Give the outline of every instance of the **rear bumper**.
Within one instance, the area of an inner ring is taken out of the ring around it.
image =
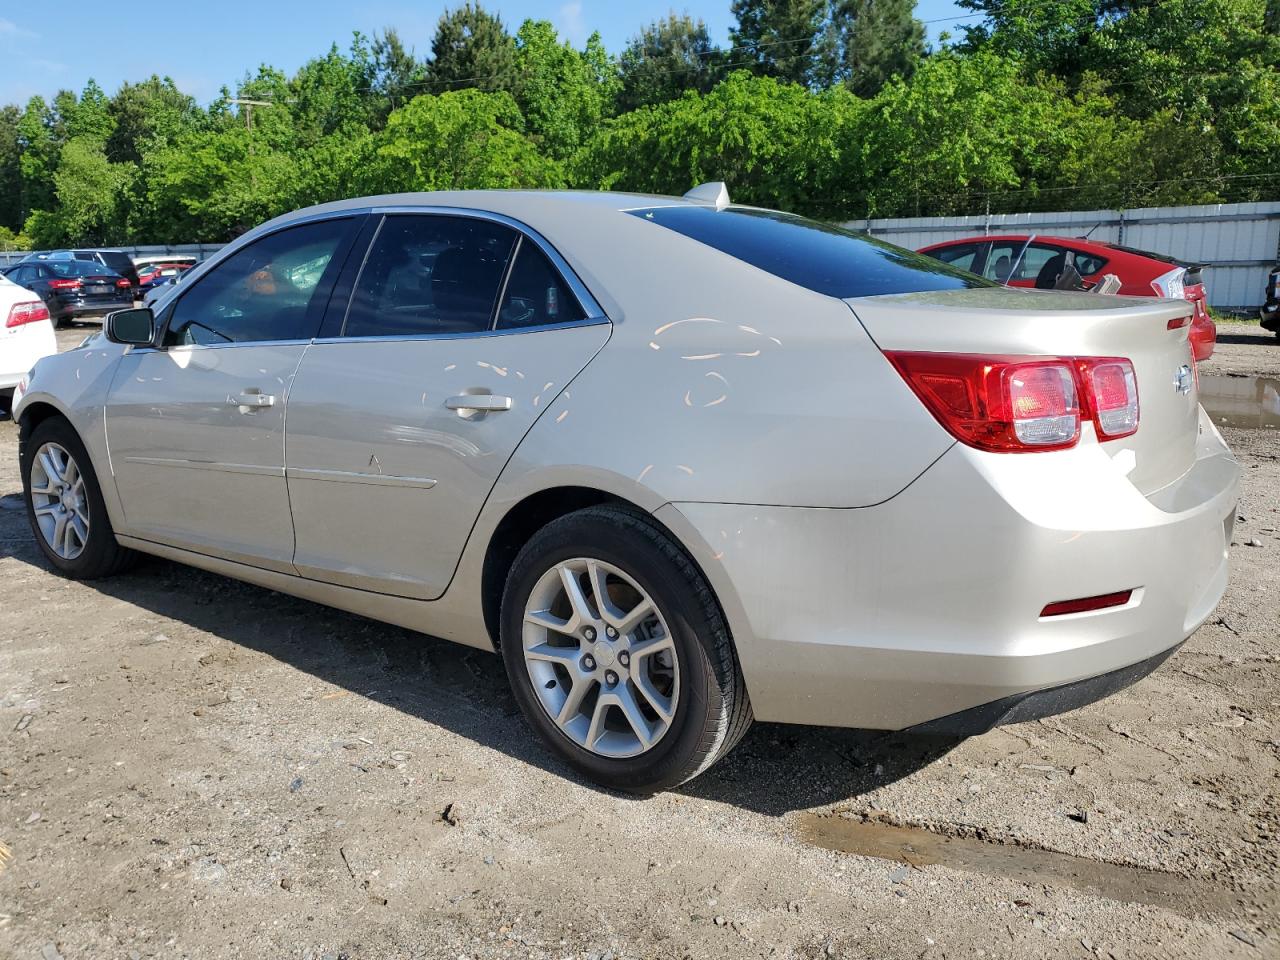
[[[132,307],[133,303],[132,294],[126,299],[107,301],[67,301],[49,302],[50,315],[56,319],[67,319],[76,317],[103,316],[111,312]]]
[[[1110,696],[1132,685],[1152,673],[1176,652],[1180,645],[1156,654],[1146,660],[1093,677],[1058,686],[1014,695],[913,726],[910,731],[917,734],[955,736],[976,736],[1002,725],[1035,720],[1074,710]]]
[[[900,495],[873,508],[835,510],[684,503],[663,508],[674,530],[691,524],[694,554],[711,578],[730,619],[755,715],[764,720],[887,729],[912,727],[975,709],[982,722],[998,722],[1029,694],[1078,684],[1166,656],[1207,618],[1227,588],[1229,531],[1238,494],[1239,467],[1203,412],[1199,448],[1193,468],[1169,487],[1145,497],[1104,449],[1093,442],[1059,454],[1026,456],[985,454],[957,444]],[[1133,589],[1127,605],[1084,613],[1041,618],[1045,604]],[[1100,689],[1105,696],[1108,680],[1030,702],[1027,711]]]

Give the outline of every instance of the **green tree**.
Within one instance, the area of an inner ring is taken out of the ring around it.
[[[112,123],[111,133],[106,142],[106,154],[112,162],[140,162],[144,153],[151,145],[169,142],[202,121],[201,114],[193,98],[179,91],[171,78],[153,76],[137,84],[125,82],[110,100],[108,110]]]
[[[488,91],[511,90],[516,85],[515,40],[507,31],[500,18],[483,10],[479,3],[472,4],[469,0],[462,7],[446,12],[440,17],[432,43],[432,58],[427,67],[427,78],[432,92],[472,88]]]
[[[524,120],[513,98],[505,92],[486,93],[474,89],[419,96],[391,115],[384,131],[376,138],[375,155],[362,188],[374,192],[492,188],[562,187],[564,174],[558,164],[542,155],[523,131]]]
[[[610,111],[617,89],[616,71],[597,34],[591,36],[584,51],[578,52],[567,42],[561,43],[552,24],[546,21],[525,20],[518,32],[516,62],[517,71],[516,100],[524,116],[529,134],[545,153],[559,161],[573,154],[589,134]]]
[[[848,190],[839,175],[837,143],[852,139],[850,132],[864,104],[842,88],[817,94],[795,85],[737,70],[705,96],[690,91],[677,100],[623,114],[599,130],[575,160],[575,179],[581,186],[680,195],[701,181],[724,180],[734,201],[777,207],[822,216],[847,216]]]
[[[616,108],[621,112],[676,99],[688,89],[705,94],[722,78],[724,54],[711,41],[705,22],[671,12],[666,18],[654,21],[629,41],[619,60],[620,87]]]
[[[872,96],[893,76],[908,77],[926,53],[924,24],[914,16],[915,0],[833,0],[824,38],[826,55],[830,63],[827,83],[844,82],[859,96]]]
[[[758,74],[808,86],[817,81],[823,72],[819,39],[822,27],[825,0],[734,0],[730,8],[737,22],[730,33],[733,48],[728,59],[733,65],[747,64]]]
[[[987,18],[980,24],[963,27],[966,35],[964,49],[970,51],[982,48],[998,54],[1018,56],[1032,68],[1064,78],[1077,78],[1088,66],[1087,48],[1099,25],[1115,6],[1110,0],[956,0],[957,6],[983,14]]]
[[[55,113],[42,97],[36,96],[30,99],[17,122],[20,172],[22,180],[21,207],[24,221],[35,210],[52,208],[56,202],[53,178],[61,149],[62,135]]]
[[[374,73],[372,92],[385,106],[385,113],[397,108],[425,89],[427,66],[419,61],[411,48],[406,48],[395,28],[388,28],[380,35],[375,35],[372,45]],[[379,126],[386,121],[384,115],[379,118]]]
[[[22,202],[23,185],[21,164],[22,146],[20,139],[21,110],[15,105],[7,105],[0,109],[0,227],[15,231],[21,230],[25,217]]]

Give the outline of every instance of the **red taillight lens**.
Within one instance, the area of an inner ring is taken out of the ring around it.
[[[990,451],[1048,450],[1069,447],[1078,440],[1081,416],[1071,362],[1057,359],[998,357],[951,354],[893,352],[886,354],[925,405],[948,431],[966,444]]]
[[[11,307],[5,324],[7,328],[11,328],[34,322],[50,319],[47,308],[43,302],[36,301],[15,304]]]
[[[54,279],[49,281],[49,288],[56,290],[61,290],[78,289],[81,285],[81,281],[77,279]]]
[[[122,289],[126,289],[131,286],[130,281],[126,278],[119,278],[115,283],[115,287]]]
[[[976,448],[998,452],[1055,451],[1073,446],[1079,439],[1082,419],[1092,419],[1099,440],[1116,439],[1137,432],[1139,414],[1136,378],[1130,361],[1119,358],[1043,358],[908,352],[887,352],[887,356],[924,404],[954,437]]]
[[[1203,361],[1212,356],[1216,345],[1216,324],[1206,315],[1202,316],[1198,314],[1192,322],[1188,337],[1192,348],[1193,356],[1196,361]]]
[[[1100,440],[1115,439],[1136,433],[1139,421],[1138,392],[1134,370],[1130,361],[1118,358],[1084,358],[1077,361],[1096,431]]]

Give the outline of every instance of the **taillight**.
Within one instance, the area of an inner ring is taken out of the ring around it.
[[[46,306],[43,302],[35,301],[15,304],[10,309],[5,326],[11,328],[30,323],[49,319],[49,314]]]
[[[1131,362],[1118,358],[1048,358],[909,352],[886,352],[887,357],[942,426],[956,438],[973,447],[996,452],[1022,452],[1060,450],[1077,444],[1083,418],[1092,420],[1099,440],[1116,439],[1136,432],[1139,418],[1137,383]]]
[[[891,352],[887,356],[942,425],[958,439],[977,448],[994,451],[1041,450],[1059,449],[1073,445],[1078,440],[1081,418],[1073,370],[1069,361],[953,354]]]
[[[77,279],[54,279],[49,281],[49,288],[56,290],[61,290],[78,289],[81,285],[81,281]]]
[[[1084,393],[1089,399],[1089,407],[1099,440],[1116,439],[1136,433],[1139,421],[1139,406],[1136,376],[1129,360],[1116,358],[1080,358],[1076,364],[1085,386]]]
[[[115,283],[115,287],[122,289],[126,289],[131,286],[130,281],[126,278],[119,278]]]

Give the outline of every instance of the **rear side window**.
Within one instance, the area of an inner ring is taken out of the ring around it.
[[[710,207],[680,206],[629,211],[634,215],[698,241],[785,280],[829,296],[845,298],[991,286],[989,282],[934,259],[846,229],[778,212],[733,207],[718,211]]]
[[[397,215],[385,217],[358,277],[342,335],[349,337],[386,337],[480,332],[491,328],[499,289],[517,238],[513,229],[487,220],[434,215]]]
[[[935,259],[966,271],[973,272],[980,249],[980,244],[962,244],[943,248],[930,251],[927,255]]]
[[[574,322],[584,319],[585,315],[578,302],[543,252],[531,241],[522,238],[511,273],[504,290],[498,316],[497,329],[518,329],[552,324]]]

